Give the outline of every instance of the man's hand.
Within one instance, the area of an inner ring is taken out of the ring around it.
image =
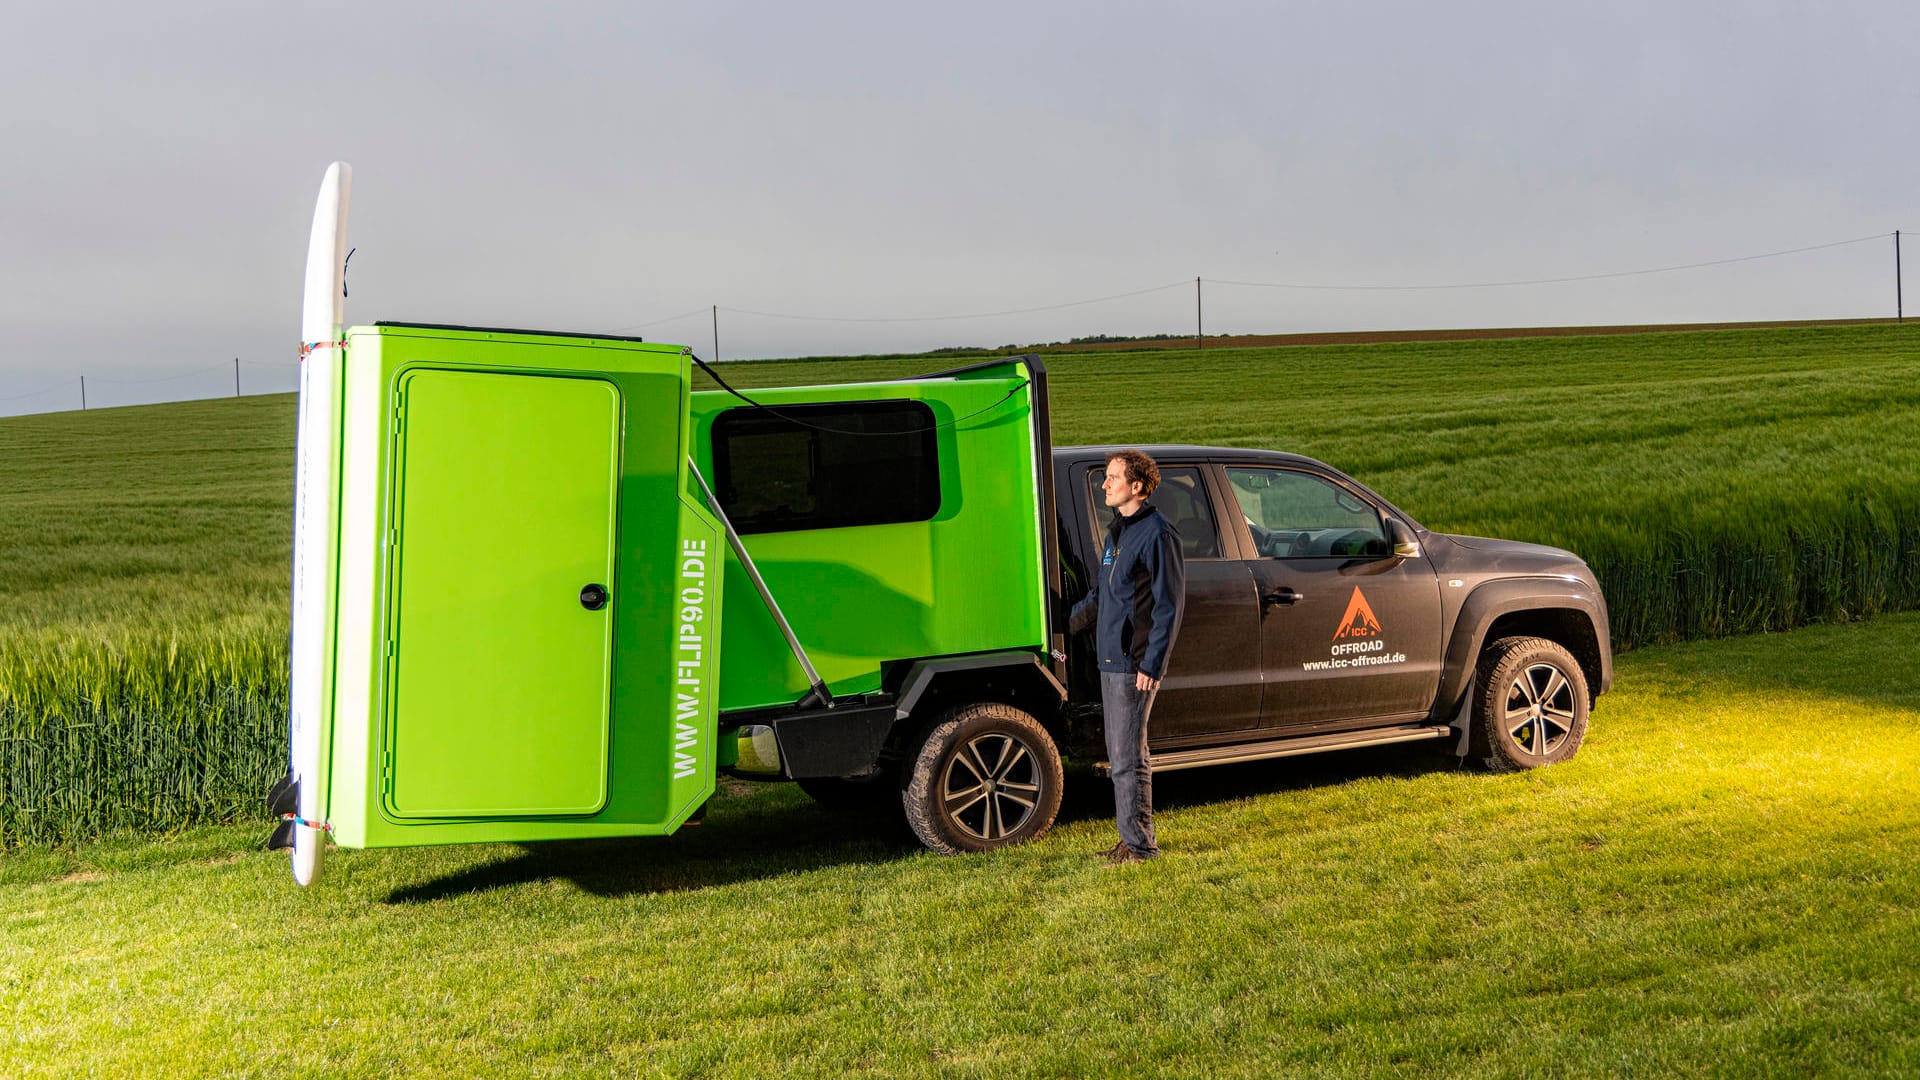
[[[1142,672],[1136,672],[1136,689],[1142,693],[1157,690],[1160,684],[1160,680],[1149,676]]]

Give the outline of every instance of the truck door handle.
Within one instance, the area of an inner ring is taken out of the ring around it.
[[[1303,599],[1305,594],[1296,591],[1290,587],[1284,587],[1275,592],[1263,593],[1261,597],[1263,611],[1274,605],[1291,605]]]

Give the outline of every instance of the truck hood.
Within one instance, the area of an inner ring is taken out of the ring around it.
[[[1468,548],[1491,553],[1552,559],[1569,559],[1580,561],[1578,556],[1566,550],[1543,545],[1500,539],[1450,534],[1442,534],[1449,540]]]
[[[1565,550],[1544,545],[1481,537],[1446,534],[1429,534],[1428,550],[1436,569],[1443,573],[1470,576],[1479,574],[1575,576],[1597,586],[1592,570],[1578,555]]]

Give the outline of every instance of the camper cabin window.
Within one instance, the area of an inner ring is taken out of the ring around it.
[[[928,405],[907,399],[733,408],[717,416],[713,428],[713,453],[719,499],[739,534],[876,525],[929,520],[939,511],[940,495],[935,419]]]

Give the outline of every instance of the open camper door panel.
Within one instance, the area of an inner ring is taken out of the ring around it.
[[[614,565],[621,401],[613,384],[600,379],[418,369],[401,379],[393,476],[392,614],[388,626],[386,741],[392,758],[385,793],[388,811],[401,818],[593,814],[607,799],[613,614],[619,597]]]
[[[626,339],[406,324],[379,324],[348,329],[342,357],[337,485],[329,573],[337,598],[327,617],[321,809],[335,843],[363,847],[669,834],[695,814],[714,790],[723,533],[686,468],[691,364],[685,349]]]

